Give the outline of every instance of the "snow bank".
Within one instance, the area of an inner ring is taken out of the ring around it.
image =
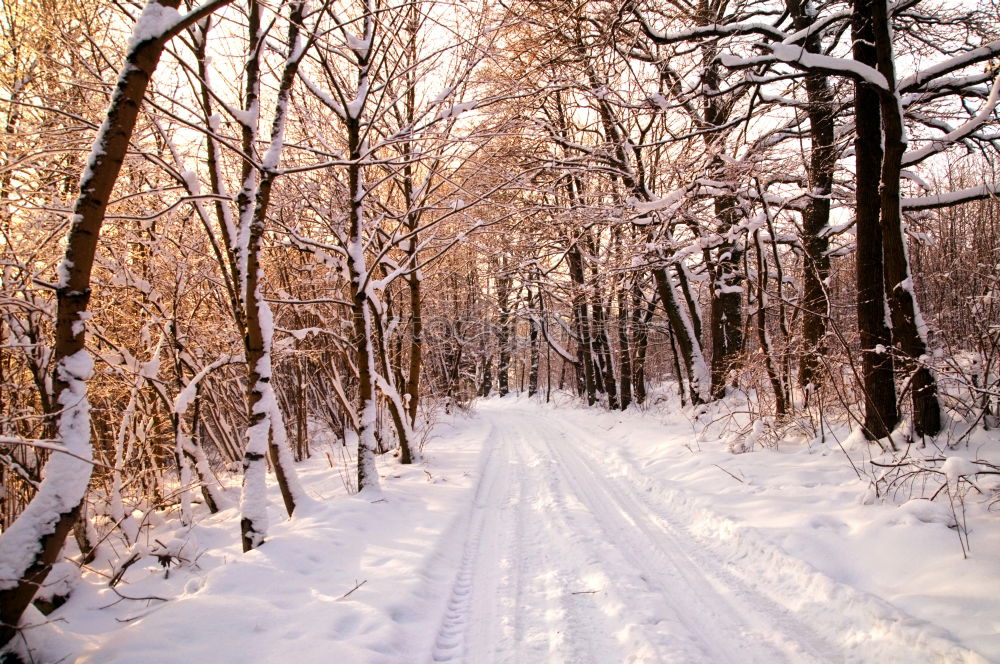
[[[172,518],[154,530],[144,529],[136,550],[142,558],[125,572],[121,585],[109,590],[106,576],[86,572],[68,603],[51,616],[35,615],[37,624],[57,620],[26,632],[35,651],[45,661],[112,664],[175,664],[179,662],[250,663],[409,662],[415,640],[425,633],[429,639],[436,630],[437,604],[447,589],[456,553],[442,546],[441,534],[464,525],[458,520],[470,493],[487,428],[461,415],[443,420],[425,448],[425,462],[402,468],[391,456],[378,457],[383,493],[376,503],[346,493],[344,475],[353,473],[352,448],[341,448],[338,441],[314,443],[312,460],[298,465],[306,490],[317,500],[286,521],[274,482],[268,482],[270,526],[267,543],[245,555],[241,552],[238,511],[234,507],[213,515],[198,507],[194,527],[186,532]]]

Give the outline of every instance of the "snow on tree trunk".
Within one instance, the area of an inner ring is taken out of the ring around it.
[[[690,401],[695,405],[706,403],[711,397],[711,378],[708,366],[702,353],[699,341],[695,335],[692,323],[686,309],[680,305],[673,284],[666,267],[654,269],[653,274],[658,294],[666,312],[683,358],[690,381]]]
[[[183,455],[193,463],[201,485],[204,499],[211,512],[215,513],[228,506],[222,488],[215,483],[208,459],[202,447],[193,441],[185,423],[185,415],[190,404],[196,400],[201,382],[215,369],[240,360],[241,358],[226,356],[206,366],[190,379],[173,401],[173,412],[176,418],[176,429],[178,440],[178,453]]]
[[[830,217],[832,185],[836,158],[834,139],[834,98],[825,73],[813,71],[806,74],[805,85],[808,106],[806,110],[809,120],[810,145],[808,178],[811,197],[803,214],[802,244],[803,250],[802,293],[802,353],[799,364],[798,383],[804,388],[814,389],[823,383],[823,367],[821,357],[825,350],[824,340],[829,310],[826,281],[830,273],[829,241],[827,233]],[[788,3],[796,30],[805,31],[812,27],[816,14],[810,0],[794,0]],[[809,53],[820,53],[822,49],[821,32],[813,31],[808,33],[803,46]]]
[[[729,373],[739,362],[743,347],[743,276],[740,271],[744,252],[743,241],[737,230],[738,201],[734,196],[717,196],[714,202],[715,212],[718,224],[717,235],[724,239],[716,251],[710,265],[713,282],[710,292],[710,305],[712,340],[712,359],[711,366],[712,398],[721,398],[729,381]]]
[[[407,381],[406,385],[407,413],[411,427],[416,425],[420,392],[420,379],[423,361],[423,332],[422,299],[421,289],[422,275],[417,267],[419,260],[416,250],[417,238],[415,233],[411,242],[412,252],[408,259],[414,269],[406,280],[410,296],[411,326],[411,338]]]
[[[301,31],[305,2],[291,2],[289,11],[288,52],[279,87],[269,146],[261,161],[261,174],[256,177],[245,176],[242,195],[253,196],[254,205],[245,209],[242,216],[249,219],[240,225],[248,227],[248,240],[245,249],[246,280],[244,292],[246,312],[246,357],[250,372],[247,404],[249,423],[244,461],[245,476],[241,504],[241,528],[244,552],[260,545],[266,535],[266,494],[264,453],[269,452],[277,483],[288,515],[292,515],[298,505],[308,499],[298,480],[288,442],[284,419],[272,385],[272,344],[274,329],[273,314],[263,294],[263,270],[260,261],[267,213],[283,145],[291,92],[305,48]],[[251,107],[259,102],[255,99],[250,102]]]
[[[54,386],[55,401],[60,408],[57,424],[57,438],[72,455],[56,453],[45,469],[45,478],[33,500],[14,524],[0,536],[0,649],[7,645],[15,634],[20,618],[49,572],[78,517],[90,477],[92,449],[89,437],[90,425],[87,383],[94,365],[85,347],[85,323],[90,295],[90,276],[106,209],[123,162],[145,92],[168,39],[182,29],[227,3],[221,0],[208,4],[182,18],[177,11],[179,0],[153,0],[147,4],[135,26],[126,57],[105,119],[100,129],[80,180],[80,193],[74,206],[65,257],[58,269]]]
[[[365,200],[367,193],[364,182],[364,162],[370,156],[363,137],[362,118],[370,90],[371,43],[374,37],[374,3],[368,0],[363,19],[363,34],[361,39],[351,38],[350,45],[357,62],[357,84],[354,98],[345,106],[343,118],[346,130],[349,154],[348,175],[349,205],[349,236],[346,248],[351,297],[358,376],[358,436],[357,487],[360,494],[376,495],[381,491],[375,460],[377,449],[376,429],[377,423],[376,361],[375,334],[372,312],[373,295],[365,253]]]

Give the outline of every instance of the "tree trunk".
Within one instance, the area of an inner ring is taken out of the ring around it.
[[[91,473],[92,446],[89,439],[90,420],[86,385],[94,366],[85,346],[85,318],[90,296],[90,276],[105,214],[133,132],[144,95],[170,33],[135,41],[129,50],[104,121],[98,133],[80,184],[80,193],[76,201],[64,259],[59,268],[53,378],[54,400],[61,408],[57,423],[57,439],[79,459],[67,454],[54,454],[46,467],[45,478],[33,500],[11,527],[0,534],[0,559],[4,560],[7,572],[0,580],[0,650],[8,644],[15,634],[23,613],[47,576],[79,514]],[[143,13],[159,7],[177,9],[179,0],[152,1]]]
[[[649,334],[648,327],[654,315],[655,309],[655,299],[649,303],[645,303],[640,286],[636,284],[633,290],[633,302],[632,323],[633,345],[635,352],[635,358],[633,364],[633,376],[632,381],[635,395],[635,399],[638,404],[644,404],[647,396],[645,378],[645,368]]]
[[[864,432],[869,439],[879,439],[887,437],[899,420],[894,382],[891,333],[886,324],[882,229],[879,222],[880,214],[879,186],[882,157],[882,135],[878,92],[865,83],[857,82],[855,98],[855,118],[857,133],[855,141],[856,181],[856,255],[857,313],[862,359],[862,379],[865,405]],[[874,0],[855,0],[852,18],[853,53],[855,60],[873,67],[878,64],[874,46],[875,38],[872,16]]]
[[[739,273],[744,251],[741,238],[727,240],[715,250],[711,296],[712,360],[711,364],[712,380],[712,397],[718,399],[724,395],[730,371],[738,365],[743,348],[743,275]],[[726,237],[736,225],[738,208],[736,199],[729,196],[717,196],[714,203],[716,216],[719,221],[718,235]]]
[[[573,286],[573,311],[578,335],[577,352],[578,358],[577,371],[582,370],[581,382],[589,405],[596,403],[596,383],[594,371],[593,352],[593,347],[591,335],[591,326],[585,289],[585,276],[582,255],[576,243],[571,240],[572,244],[567,254],[569,273]]]
[[[821,385],[823,380],[821,357],[825,351],[826,324],[830,312],[825,283],[830,273],[829,242],[826,234],[830,216],[830,199],[836,158],[834,140],[834,98],[825,73],[810,70],[806,75],[805,83],[808,106],[807,111],[810,127],[809,201],[802,215],[803,231],[802,320],[801,324],[802,350],[799,365],[798,383],[806,392]],[[805,31],[812,25],[814,18],[806,8],[807,0],[787,0],[796,30]],[[811,53],[822,53],[821,32],[813,31],[805,37],[804,48]]]
[[[419,270],[415,269],[418,262],[418,258],[414,250],[410,259],[414,269],[406,279],[410,296],[411,324],[411,337],[406,392],[408,399],[406,404],[410,425],[415,426],[418,412],[420,380],[423,361],[423,331],[421,277]],[[417,239],[415,235],[411,240],[412,246],[416,247]]]
[[[705,404],[709,396],[710,381],[708,368],[701,351],[701,344],[695,336],[691,320],[678,301],[674,288],[666,267],[653,269],[653,274],[657,292],[665,310],[683,360],[689,379],[690,400],[693,405]]]
[[[397,434],[400,452],[400,464],[407,465],[412,463],[411,444],[412,434],[409,424],[409,416],[402,401],[398,390],[389,381],[389,377],[394,374],[390,365],[390,360],[386,346],[385,327],[382,317],[375,309],[371,313],[375,325],[376,339],[376,346],[383,371],[382,375],[384,383],[383,390],[383,395]]]
[[[527,292],[530,328],[529,333],[529,361],[528,394],[530,398],[537,393],[539,385],[539,376],[540,354],[539,314],[535,309],[536,301],[540,301],[541,297],[540,290],[536,298],[529,286]]]
[[[499,349],[497,372],[498,393],[502,398],[509,393],[510,373],[510,361],[511,357],[510,350],[512,317],[509,302],[512,280],[509,274],[503,273],[496,278],[497,292],[497,298],[499,311],[497,336]],[[506,270],[506,260],[502,268]]]
[[[246,325],[245,347],[249,374],[247,399],[248,419],[247,440],[244,455],[244,489],[241,504],[241,529],[243,550],[247,551],[262,544],[266,533],[266,494],[264,453],[268,453],[287,513],[290,517],[304,496],[295,473],[283,415],[272,385],[272,359],[273,315],[264,296],[263,269],[260,261],[267,214],[281,150],[292,88],[303,52],[297,50],[304,9],[303,1],[290,4],[288,43],[290,49],[282,72],[271,135],[271,146],[261,163],[262,172],[258,178],[246,177],[241,196],[253,196],[253,209],[241,208],[241,217],[249,216],[245,291]],[[255,191],[251,191],[249,184],[260,179]]]
[[[483,372],[479,390],[479,396],[484,398],[489,396],[492,390],[492,359],[488,354],[483,357]]]
[[[775,362],[773,349],[767,327],[766,309],[768,301],[766,290],[768,278],[768,267],[760,234],[760,229],[755,229],[754,235],[757,263],[757,302],[756,323],[758,339],[763,354],[767,372],[775,398],[775,414],[779,419],[784,417],[788,411],[785,385],[780,371]]]
[[[900,101],[895,88],[895,69],[890,21],[886,0],[872,0],[873,20],[878,69],[888,81],[891,91],[881,95],[882,124],[885,150],[882,164],[880,198],[885,285],[892,325],[892,335],[902,351],[904,372],[911,375],[911,392],[914,432],[918,435],[934,436],[941,431],[941,411],[937,393],[937,384],[932,372],[925,362],[927,352],[926,331],[917,301],[911,274],[900,206],[900,181],[903,155],[907,149]]]
[[[616,289],[618,309],[617,314],[617,326],[619,349],[620,381],[620,407],[623,411],[628,409],[632,401],[632,383],[633,379],[632,358],[633,350],[630,343],[629,326],[628,291],[624,284],[620,284]]]
[[[598,376],[601,380],[603,389],[608,399],[608,408],[613,410],[618,408],[617,390],[610,346],[607,333],[608,324],[605,306],[599,289],[595,288],[595,297],[592,307],[595,332],[593,339],[595,350],[595,358],[598,368]]]

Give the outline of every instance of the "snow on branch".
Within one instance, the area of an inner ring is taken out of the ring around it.
[[[557,341],[550,335],[547,325],[543,324],[541,327],[542,335],[545,340],[551,349],[555,351],[563,360],[573,365],[579,365],[579,360],[570,353]]]
[[[669,193],[665,197],[643,201],[633,198],[628,201],[630,206],[639,213],[645,213],[657,211],[676,209],[677,205],[682,202],[684,198],[688,193],[688,188],[682,188]]]
[[[221,367],[226,365],[245,362],[245,360],[242,355],[226,355],[205,367],[195,375],[179,393],[173,403],[173,412],[179,414],[183,414],[195,397],[197,388],[201,381],[212,372]]]
[[[959,55],[916,73],[899,81],[898,90],[902,92],[908,92],[921,87],[929,81],[992,58],[1000,53],[1000,40],[996,40],[981,47],[967,51]]]
[[[26,446],[61,453],[82,461],[93,466],[99,466],[106,469],[113,470],[113,467],[90,458],[77,454],[70,450],[58,440],[46,439],[34,439],[4,436],[0,436],[0,445],[15,445]]]
[[[763,45],[772,52],[772,56],[765,56],[753,58],[742,58],[730,55],[720,56],[719,60],[725,67],[734,69],[772,62],[783,62],[803,71],[817,71],[865,82],[882,91],[889,91],[889,86],[885,77],[875,69],[852,59],[829,56],[812,53],[800,46],[781,44],[767,44]]]
[[[913,165],[943,150],[952,144],[969,136],[990,119],[1000,100],[1000,76],[994,82],[990,95],[985,104],[976,115],[952,131],[943,136],[932,139],[929,144],[921,148],[906,152],[902,159],[902,166],[908,166]]]
[[[935,195],[901,199],[901,205],[904,210],[915,211],[944,208],[964,203],[1000,196],[1000,183],[989,183],[983,185]]]
[[[662,33],[657,31],[646,22],[643,17],[639,16],[644,32],[652,42],[663,45],[687,41],[695,39],[736,35],[745,35],[756,34],[780,41],[785,40],[788,35],[771,25],[759,22],[713,23],[670,33]]]
[[[160,4],[157,0],[152,0],[143,9],[134,27],[128,49],[128,53],[134,53],[145,43],[152,40],[167,41],[220,8],[232,2],[232,0],[212,0],[182,16],[175,8]]]
[[[157,2],[149,2],[144,8],[134,27],[132,37],[128,47],[129,52],[135,51],[139,45],[149,40],[160,39],[169,32],[180,20],[180,14],[176,8],[164,5]]]

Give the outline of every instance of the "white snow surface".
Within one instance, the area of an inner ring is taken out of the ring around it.
[[[158,38],[176,25],[181,18],[177,9],[163,5],[156,0],[152,0],[146,4],[134,27],[128,51],[132,51],[140,44],[150,39]]]
[[[267,542],[249,554],[240,553],[238,512],[232,508],[211,517],[199,507],[191,531],[180,530],[170,517],[140,536],[152,552],[158,539],[183,561],[166,574],[153,555],[130,568],[116,591],[127,597],[160,599],[120,600],[101,577],[87,571],[69,602],[50,617],[50,624],[26,632],[43,660],[97,663],[233,662],[358,663],[488,662],[871,663],[985,662],[1000,659],[1000,539],[997,516],[978,503],[966,504],[971,540],[970,558],[963,560],[949,508],[927,501],[864,505],[865,490],[835,440],[785,443],[736,456],[685,417],[675,403],[621,413],[579,408],[561,396],[559,407],[512,396],[479,401],[472,412],[440,417],[416,465],[402,466],[388,454],[378,459],[382,490],[378,500],[347,495],[343,478],[354,472],[337,441],[313,441],[314,459],[299,466],[306,489],[316,500],[285,521],[274,485],[268,489],[272,524]],[[958,459],[945,470],[972,470]]]

